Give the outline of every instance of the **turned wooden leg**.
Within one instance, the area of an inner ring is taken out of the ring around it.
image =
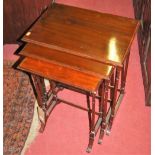
[[[108,94],[108,89],[109,81],[104,81],[102,88],[101,104],[102,106],[101,105],[102,111],[102,120],[100,132],[98,143],[99,144],[101,144],[103,139],[104,134],[106,129],[107,124],[106,123],[107,110],[107,106]]]
[[[92,96],[92,111],[91,126],[91,131],[89,135],[89,143],[86,151],[89,153],[91,152],[94,141],[95,135],[95,97],[96,93],[93,93]]]
[[[106,134],[109,135],[112,127],[114,117],[115,113],[115,108],[117,101],[117,92],[119,80],[120,75],[120,71],[121,69],[120,68],[116,68],[115,82],[114,89],[114,94],[112,102],[111,114],[110,117],[108,127],[106,131]]]
[[[102,106],[101,102],[102,94],[102,90],[104,86],[103,81],[102,84],[100,84],[98,91],[98,95],[100,96],[99,101],[99,111],[101,115],[100,117],[102,117]]]
[[[88,112],[89,126],[89,134],[91,131],[91,114],[90,103],[90,99],[88,94],[86,95],[87,99],[87,106],[89,111]]]
[[[32,79],[31,81],[35,92],[38,103],[38,105],[39,105],[37,109],[39,121],[40,121],[41,126],[39,131],[42,132],[44,131],[46,124],[48,118],[50,114],[58,103],[60,103],[60,101],[57,101],[57,93],[60,92],[58,91],[63,89],[56,87],[56,83],[52,81],[50,81],[50,88],[49,92],[46,92],[45,81],[44,83],[44,78],[40,77],[41,76],[31,75],[31,79]]]
[[[40,90],[39,83],[40,80],[36,77],[38,76],[32,74],[31,77],[30,75],[31,81],[33,86],[37,101],[39,106],[42,107],[43,105],[43,100],[41,99],[43,99],[42,95],[43,97],[43,92]]]
[[[125,92],[126,79],[127,75],[128,66],[130,54],[130,53],[129,51],[125,64],[124,63],[122,68],[121,75],[121,93],[124,94]]]
[[[32,81],[33,86],[34,84],[35,92],[36,96],[39,107],[37,108],[38,116],[39,120],[41,124],[40,130],[38,131],[43,132],[46,124],[46,100],[47,102],[46,90],[45,86],[44,79],[40,77],[35,75],[31,75]]]
[[[100,109],[99,107],[100,116],[102,119],[103,122],[103,108],[104,96],[105,82],[104,80],[103,82],[100,86],[99,92],[99,96],[101,97],[99,101]],[[98,143],[99,144],[103,143],[101,141],[101,140],[103,137],[104,131],[102,131],[102,127],[100,129],[100,133]],[[102,122],[101,125],[102,126]]]
[[[37,108],[38,117],[40,122],[40,127],[39,132],[43,133],[44,130],[46,125],[46,113],[42,108],[38,107]]]
[[[114,95],[114,91],[112,87],[110,90],[110,98],[111,100],[110,105],[112,108],[112,103]],[[111,77],[110,84],[113,88],[114,87],[115,81],[115,79],[114,72]]]

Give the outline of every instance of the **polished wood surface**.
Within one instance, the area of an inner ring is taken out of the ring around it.
[[[139,23],[137,20],[132,19],[109,14],[101,13],[94,11],[64,5],[60,4],[53,4],[34,25],[24,36],[22,39],[23,41],[40,45],[46,47],[58,50],[76,55],[78,55],[101,62],[108,63],[115,65],[121,66],[124,61],[126,56],[128,53],[133,39],[138,27]]]
[[[88,91],[92,92],[97,90],[100,83],[101,83],[102,79],[94,75],[95,76],[85,73],[83,73],[79,71],[73,69],[60,65],[48,62],[27,57],[19,64],[18,68],[28,72],[36,74],[45,78],[57,81],[75,87]]]
[[[20,51],[20,55],[46,61],[51,62],[58,64],[78,70],[82,72],[89,73],[90,75],[94,75],[99,77],[103,79],[109,79],[112,70],[112,66],[106,65],[102,63],[98,62],[88,59],[70,54],[61,52],[57,50],[53,50],[49,48],[44,47],[37,45],[29,43]]]
[[[25,36],[21,39],[27,43],[20,53],[24,58],[19,64],[18,68],[31,74],[32,82],[36,91],[40,108],[44,114],[44,119],[40,116],[41,128],[43,132],[47,119],[53,108],[57,104],[61,101],[75,107],[88,111],[89,125],[89,141],[87,149],[87,152],[91,152],[95,137],[100,127],[100,134],[98,144],[102,144],[102,139],[105,133],[110,133],[115,115],[118,108],[118,101],[120,101],[120,97],[124,94],[130,51],[130,47],[138,27],[139,22],[133,19],[103,13],[59,4],[53,4],[42,16],[25,35]],[[66,86],[72,90],[78,90],[84,92],[87,96],[87,101],[88,109],[74,105],[73,103],[58,99],[56,94]],[[99,99],[98,110],[98,119],[95,124],[96,105],[95,101],[97,97]],[[50,84],[50,88],[49,92],[46,92],[44,78],[49,79]],[[90,95],[92,102],[92,106],[90,106]],[[110,102],[110,106],[106,106],[108,102]]]

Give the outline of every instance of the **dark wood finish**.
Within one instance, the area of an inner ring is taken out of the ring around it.
[[[109,75],[111,70],[112,70],[112,66],[109,66],[102,63],[97,62],[92,60],[77,56],[67,53],[60,52],[60,51],[40,46],[34,44],[29,43],[20,51],[20,55],[22,55],[28,57],[45,61],[52,62],[58,64],[60,64],[66,67],[72,68],[76,70],[94,75],[103,78],[101,79],[106,79],[110,77]]]
[[[90,108],[91,110],[90,103],[90,98],[88,93],[86,96],[87,101],[88,113],[89,127],[89,134],[91,131],[91,113]]]
[[[108,90],[109,86],[108,84],[113,71],[113,69],[111,66],[109,71],[108,65],[106,65],[102,64],[105,71],[108,71],[108,74],[103,76],[106,77],[106,75],[108,80],[107,83],[105,79],[103,82],[103,77],[100,77],[86,73],[83,72],[79,70],[79,71],[70,68],[63,65],[52,63],[52,62],[34,59],[35,58],[25,57],[20,63],[18,67],[18,68],[23,70],[32,74],[33,82],[36,89],[37,98],[39,102],[38,112],[39,118],[41,125],[40,132],[43,132],[46,125],[47,120],[50,114],[54,108],[58,103],[62,102],[75,107],[83,110],[88,111],[89,125],[90,129],[89,130],[89,141],[88,146],[86,151],[91,152],[94,141],[94,139],[101,125],[102,132],[100,134],[100,144],[102,139],[107,125],[106,122],[107,111],[108,95]],[[51,96],[47,97],[49,93],[46,93],[44,78],[46,78],[50,80],[54,80],[55,82],[64,84],[87,92],[87,104],[88,108],[86,108],[79,106],[67,101],[57,98],[57,92],[59,92],[55,90],[57,86],[54,82],[50,81],[50,85],[53,90]],[[95,100],[97,97],[97,92],[102,82],[102,90],[105,89],[105,98],[104,96],[104,92],[102,91],[100,95],[101,99],[99,105],[99,114],[95,109]],[[90,103],[89,96],[92,96],[92,107],[90,110]],[[95,124],[95,117],[96,113],[98,116],[98,118]]]
[[[42,94],[42,105],[40,106],[43,111],[45,119],[42,123],[42,129],[44,129],[47,118],[55,106],[57,101],[66,103],[67,104],[83,110],[88,111],[89,125],[89,140],[87,152],[91,151],[98,129],[100,128],[99,142],[100,144],[105,133],[109,133],[112,127],[113,121],[121,100],[124,93],[129,57],[131,45],[139,25],[138,21],[133,19],[107,14],[97,12],[59,4],[54,4],[48,8],[42,16],[24,36],[22,40],[28,43],[26,45],[19,54],[25,57],[19,65],[18,68],[40,77],[50,79],[50,85],[53,90],[47,93],[40,93],[40,92],[44,91],[44,84],[40,79],[36,86],[38,85],[38,94]],[[57,98],[57,90],[55,90],[58,85],[63,88],[67,85],[68,88],[72,90],[78,90],[87,95],[87,104],[88,108],[84,108],[67,101],[62,100]],[[99,99],[99,112],[95,112],[95,99]],[[97,114],[98,118],[95,124],[95,114]],[[92,101],[92,105],[91,107],[89,97],[91,96]],[[107,103],[110,102],[109,110],[107,104]],[[51,96],[47,94],[52,94]]]
[[[61,82],[87,91],[96,91],[99,85],[102,80],[102,78],[98,78],[100,77],[94,75],[94,76],[87,73],[82,73],[79,71],[68,68],[64,66],[52,63],[39,60],[31,58],[26,58],[19,64],[18,68],[24,70],[38,75],[43,77]],[[107,69],[108,71],[108,68]]]
[[[43,107],[44,101],[42,100],[44,99],[40,97],[44,96],[44,94],[43,90],[40,90],[40,86],[41,86],[40,82],[40,78],[36,76],[33,76],[33,79],[31,78],[32,79],[36,89],[39,90],[37,93],[36,99],[37,97],[38,105],[41,107]]]
[[[107,123],[106,124],[107,110],[108,112],[107,107],[108,93],[108,89],[109,81],[105,81],[105,84],[103,85],[102,86],[101,94],[103,94],[101,97],[101,108],[102,110],[101,111],[103,112],[102,116],[102,120],[100,132],[98,143],[99,144],[101,144],[103,139],[103,137],[106,131]]]
[[[126,57],[126,60],[124,64],[123,65],[122,69],[121,70],[121,93],[125,93],[126,77],[127,77],[128,66],[130,54],[130,51]]]
[[[107,106],[108,96],[108,87],[109,80],[107,82],[101,78],[88,74],[69,68],[50,62],[39,60],[32,58],[27,57],[23,59],[23,61],[19,64],[18,68],[31,73],[32,75],[33,80],[32,80],[36,89],[38,96],[39,105],[38,109],[39,119],[41,123],[40,133],[41,132],[43,132],[46,125],[47,120],[50,114],[54,108],[58,103],[63,102],[67,104],[83,110],[88,111],[89,123],[90,128],[89,133],[90,133],[88,146],[86,151],[91,152],[94,141],[95,136],[97,132],[101,125],[102,131],[105,131],[106,127]],[[52,89],[53,94],[48,99],[47,94],[45,88],[44,78],[47,78],[51,80],[71,86],[87,91],[87,103],[88,109],[85,108],[74,104],[70,102],[57,98],[57,96],[55,92],[59,92],[55,90],[57,86],[52,82],[50,80],[50,85],[53,90]],[[106,93],[104,98],[104,92],[102,91],[101,96],[101,102],[99,105],[99,113],[96,112],[95,107],[95,101],[98,89],[102,82],[102,90],[103,90],[104,87]],[[92,109],[90,109],[90,102],[89,98],[90,94],[92,97]],[[104,133],[105,132],[101,132],[100,135],[100,142],[103,137]],[[108,75],[110,77],[106,79],[109,79],[110,79],[111,73],[113,70],[111,66],[111,70]],[[95,124],[95,117],[96,113],[99,116],[96,122]],[[41,108],[39,111],[39,107]]]
[[[92,97],[92,109],[91,124],[91,131],[89,137],[89,143],[86,151],[89,153],[91,152],[94,141],[95,135],[95,112],[94,114],[95,110],[95,94],[93,94]]]
[[[122,65],[130,47],[133,39],[138,27],[138,21],[128,18],[109,14],[101,13],[84,9],[68,6],[60,4],[53,4],[42,16],[22,39],[23,41],[40,45],[46,47],[58,50],[76,55],[78,55],[101,62],[122,66]]]
[[[147,105],[151,105],[151,68],[151,0],[133,0],[133,4],[135,13],[136,20],[137,19],[141,21],[140,27],[138,33],[138,40],[140,59],[142,72],[144,88],[145,92],[145,104]]]
[[[4,12],[3,16],[4,22],[4,34],[3,38],[4,40],[4,44],[7,43],[17,43],[17,39],[27,30],[34,21],[35,20],[39,17],[45,8],[50,5],[51,1],[52,0],[4,0]]]
[[[119,79],[120,73],[121,72],[120,68],[118,68],[116,69],[115,82],[113,96],[112,104],[111,109],[111,113],[109,121],[108,130],[109,134],[110,133],[112,126],[115,115],[115,111],[117,103],[117,94],[118,96],[117,92],[119,91],[117,91],[119,83]]]

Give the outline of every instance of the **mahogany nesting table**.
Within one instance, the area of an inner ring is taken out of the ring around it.
[[[80,108],[88,112],[90,131],[89,142],[87,152],[91,151],[95,135],[100,127],[99,143],[101,144],[104,133],[109,134],[113,123],[113,120],[115,116],[124,94],[129,58],[131,45],[140,23],[136,20],[124,17],[83,9],[55,3],[48,7],[44,14],[42,15],[22,38],[22,41],[27,42],[19,54],[21,55],[22,59],[16,68],[18,68],[27,72],[32,76],[32,83],[35,89],[36,94],[39,106],[43,112],[42,116],[38,110],[39,117],[42,125],[41,129],[43,132],[48,116],[55,106],[55,105],[61,102]],[[78,106],[57,97],[57,93],[64,88],[66,88],[86,94],[87,98],[87,103],[88,109]],[[50,80],[50,90],[47,92],[45,88],[44,77]],[[97,113],[95,110],[95,99],[99,99],[99,108]],[[95,115],[100,116],[95,124]],[[92,109],[90,105],[90,96],[92,96]],[[111,105],[107,108],[108,101]]]

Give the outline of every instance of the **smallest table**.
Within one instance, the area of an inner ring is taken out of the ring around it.
[[[33,85],[35,89],[36,94],[39,106],[41,109],[41,111],[38,110],[39,117],[41,124],[41,131],[43,131],[47,121],[48,117],[56,105],[61,102],[65,103],[83,110],[88,111],[89,125],[89,142],[87,152],[90,152],[92,148],[95,136],[97,133],[99,128],[101,127],[100,132],[99,139],[99,143],[101,143],[104,134],[106,129],[107,120],[106,120],[108,112],[107,106],[108,98],[108,88],[110,81],[110,79],[113,73],[113,68],[114,67],[102,64],[101,68],[103,72],[102,76],[98,74],[94,75],[90,72],[81,71],[73,68],[67,67],[61,64],[45,61],[38,59],[27,57],[25,57],[19,65],[18,68],[27,72],[31,75]],[[87,95],[87,108],[82,107],[57,97],[58,92],[63,89],[65,88],[77,91]],[[50,81],[50,89],[47,93],[44,82],[44,78],[49,79]],[[95,109],[96,104],[94,100],[99,99],[99,108],[97,113]],[[92,106],[90,106],[90,95],[92,98]],[[98,115],[98,118],[95,124],[95,115]],[[93,60],[92,63],[93,66]],[[98,67],[100,66],[95,66]]]

